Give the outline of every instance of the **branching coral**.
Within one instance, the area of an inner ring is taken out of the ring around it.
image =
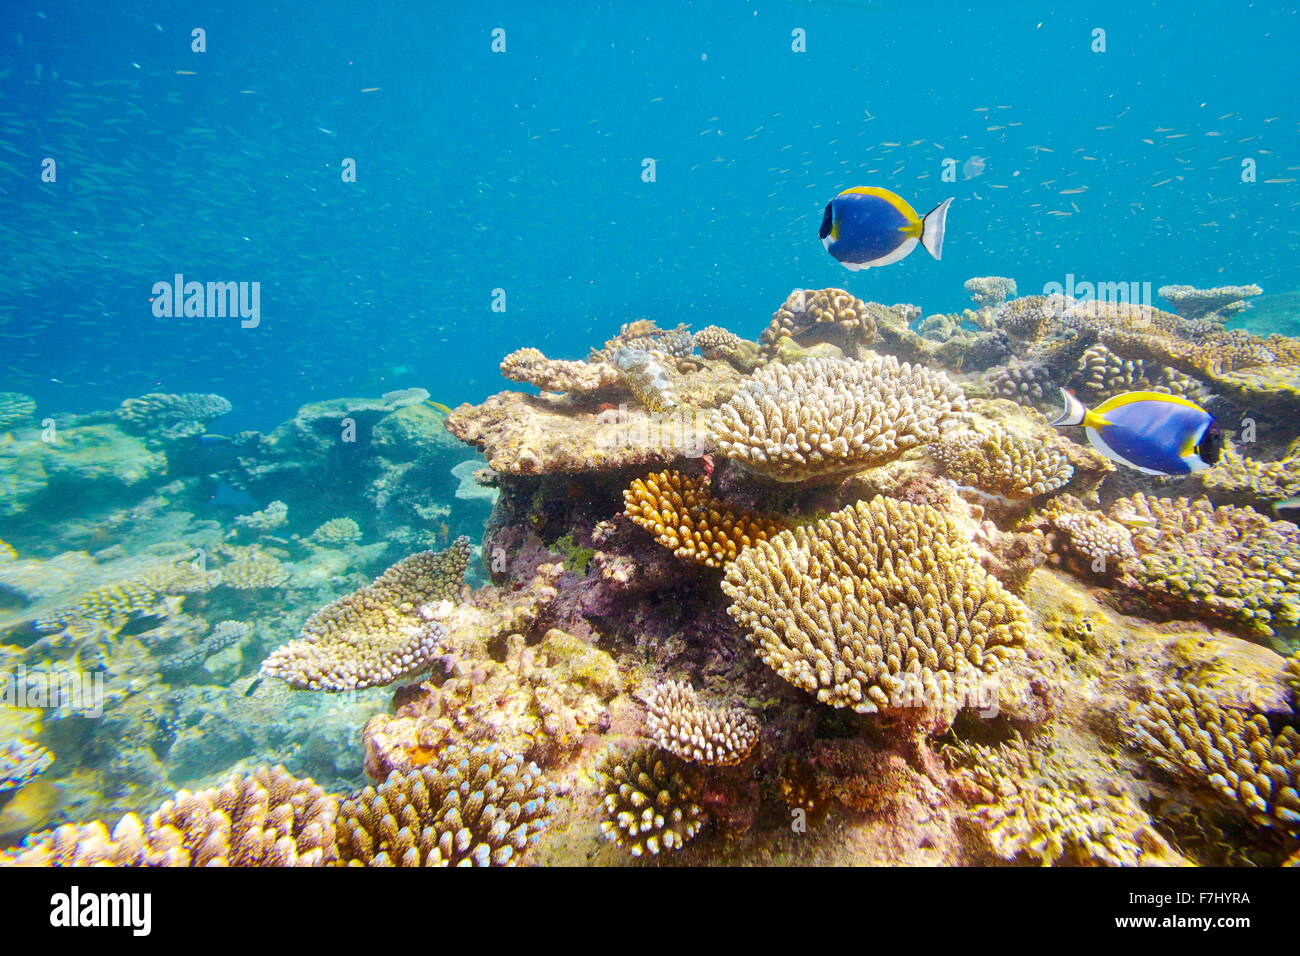
[[[722,587],[732,602],[729,611],[758,649],[763,660],[783,678],[832,705],[867,713],[911,703],[918,697],[947,706],[962,683],[996,671],[1001,664],[1017,657],[1029,631],[1025,607],[980,566],[979,557],[951,518],[929,506],[878,497],[830,515],[816,524],[786,531],[742,553],[728,569]]]
[[[1132,539],[1139,556],[1125,567],[1150,599],[1164,601],[1240,626],[1255,636],[1271,635],[1275,620],[1293,626],[1300,622],[1300,529],[1290,522],[1274,521],[1252,509],[1230,506],[1215,508],[1208,500],[1162,499],[1140,494],[1115,501],[1110,514],[1132,528]]]
[[[749,373],[762,362],[758,346],[754,343],[743,339],[723,327],[711,325],[696,332],[693,337],[694,345],[705,358],[724,359],[742,372]]]
[[[599,770],[603,786],[602,801],[605,813],[601,826],[606,838],[626,849],[635,857],[658,854],[663,850],[679,849],[699,832],[707,817],[698,802],[700,786],[696,776],[652,748],[646,747],[626,755],[610,752]]]
[[[1088,509],[1076,498],[1066,495],[1053,500],[1042,512],[1048,523],[1067,535],[1067,548],[1085,558],[1095,573],[1118,569],[1127,561],[1136,557],[1131,531],[1123,525],[1096,511]]]
[[[743,382],[738,392],[712,416],[709,427],[723,454],[770,478],[787,482],[832,479],[895,459],[911,448],[938,439],[944,427],[957,420],[966,407],[964,393],[943,374],[897,362],[893,357],[875,357],[867,361],[812,360],[792,366],[774,364],[763,367]]]
[[[750,754],[758,740],[758,722],[752,714],[740,708],[711,708],[700,702],[693,687],[684,681],[669,681],[657,685],[647,697],[649,735],[658,746],[687,761],[716,765],[729,765],[741,762]]]
[[[250,590],[280,587],[290,580],[290,571],[274,555],[255,547],[236,550],[234,559],[220,568],[221,583],[236,590]]]
[[[668,361],[686,357],[693,351],[694,341],[685,324],[679,324],[676,328],[669,330],[660,329],[651,319],[639,319],[622,326],[619,335],[607,341],[601,349],[591,351],[590,361],[610,361],[620,349],[626,349],[647,352],[662,357]]]
[[[1065,454],[1050,445],[1022,438],[994,425],[977,425],[968,430],[947,436],[930,448],[943,473],[958,483],[1014,499],[1028,499],[1057,490],[1070,481],[1074,471]]]
[[[0,855],[0,866],[328,866],[337,858],[335,829],[336,801],[310,779],[295,779],[281,767],[260,768],[247,777],[236,775],[221,787],[192,792],[181,790],[142,822],[135,814],[127,814],[110,832],[102,821],[78,826],[70,824],[28,838],[21,847]]]
[[[33,626],[40,631],[56,631],[63,628],[84,629],[102,625],[112,630],[118,629],[133,616],[158,611],[166,597],[157,587],[143,581],[128,580],[97,587],[83,595],[72,605],[37,618]]]
[[[262,674],[282,678],[298,688],[340,691],[384,685],[427,668],[445,636],[445,628],[430,617],[438,602],[454,600],[458,595],[470,555],[468,538],[460,538],[443,552],[419,552],[392,566],[371,584],[324,607],[305,622],[301,637],[275,650],[262,664]]]
[[[1059,401],[1059,393],[1054,383],[1051,370],[1045,366],[1031,363],[1012,362],[1007,365],[990,369],[986,376],[986,381],[995,395],[1029,405],[1045,405]]]
[[[963,742],[945,749],[945,756],[953,767],[956,786],[972,802],[974,817],[996,854],[1006,860],[1029,857],[1048,867],[1059,861],[1116,866],[1183,862],[1153,829],[1150,820],[1131,795],[1123,791],[1104,793],[1080,762],[1050,745],[1026,741],[1016,733],[1009,742],[995,748]]]
[[[1080,391],[1095,399],[1109,398],[1127,391],[1157,391],[1181,396],[1204,404],[1213,394],[1194,378],[1176,370],[1139,359],[1123,359],[1103,345],[1098,344],[1087,349],[1080,358],[1074,379]]]
[[[634,481],[624,493],[626,516],[655,536],[657,541],[678,556],[712,567],[721,567],[733,560],[740,551],[775,534],[783,527],[781,523],[767,516],[720,502],[709,495],[709,479],[701,475],[690,475],[675,471],[663,471]]]
[[[1149,698],[1138,705],[1132,727],[1136,741],[1155,764],[1175,777],[1212,788],[1244,809],[1252,821],[1261,826],[1275,827],[1293,835],[1300,835],[1300,733],[1288,726],[1274,736],[1265,717],[1222,706],[1212,694],[1191,684],[1150,689]]]
[[[366,788],[343,803],[339,812],[339,846],[341,859],[351,866],[381,866],[518,865],[524,853],[548,827],[555,808],[552,802],[553,787],[543,779],[537,767],[495,746],[450,746],[439,751],[428,766],[405,773],[394,771],[382,785]]]

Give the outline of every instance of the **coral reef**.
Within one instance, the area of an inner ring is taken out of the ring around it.
[[[55,758],[46,748],[33,742],[19,739],[5,743],[0,749],[0,799],[13,791],[20,789],[45,772]]]
[[[552,787],[543,780],[537,767],[494,746],[464,747],[450,746],[437,752],[429,765],[417,770],[392,773],[379,787],[370,787],[340,804],[338,818],[340,858],[349,866],[385,866],[516,865],[549,824],[553,814]]]
[[[980,308],[992,308],[1000,305],[1009,298],[1014,298],[1017,293],[1017,286],[1015,281],[1009,278],[993,276],[971,278],[964,283],[964,287],[971,297]]]
[[[373,583],[319,610],[303,625],[302,636],[273,652],[261,666],[264,675],[284,679],[296,688],[339,691],[384,685],[429,667],[447,630],[433,618],[439,602],[449,602],[457,598],[469,559],[469,539],[463,537],[443,552],[419,552],[391,567]]]
[[[1212,694],[1193,685],[1154,688],[1136,710],[1133,720],[1133,739],[1151,761],[1166,772],[1214,790],[1241,807],[1254,823],[1300,836],[1300,733],[1288,726],[1275,736],[1263,715],[1249,715],[1218,703]]]
[[[111,831],[101,822],[77,826],[69,824],[29,838],[20,848],[0,855],[0,866],[327,866],[337,858],[335,843],[336,801],[312,781],[293,778],[281,767],[259,769],[247,777],[235,775],[221,787],[191,793],[182,790],[142,821],[132,813],[122,818]]]
[[[657,855],[664,850],[679,850],[700,831],[706,820],[705,812],[697,802],[699,786],[690,774],[650,748],[643,748],[628,754],[609,753],[599,771],[603,786],[602,800],[604,812],[601,828],[607,839],[626,849],[632,856]]]
[[[1221,323],[1247,307],[1246,299],[1262,294],[1262,289],[1254,284],[1242,286],[1228,286],[1202,290],[1186,285],[1168,285],[1160,288],[1157,293],[1172,305],[1179,315],[1190,320],[1207,320]]]
[[[711,765],[729,765],[741,762],[748,756],[758,741],[759,731],[757,720],[750,713],[738,708],[716,709],[702,704],[690,684],[680,681],[670,681],[657,685],[647,696],[649,735],[659,747],[684,760]]]
[[[956,421],[967,406],[961,390],[940,373],[901,363],[891,357],[880,357],[864,362],[815,359],[792,366],[767,365],[745,380],[738,391],[710,420],[710,429],[722,453],[758,473],[780,481],[829,480],[893,460],[912,448],[939,438],[945,426]]]
[[[978,557],[951,518],[933,508],[879,497],[838,511],[813,525],[786,531],[741,554],[728,569],[722,588],[732,602],[729,610],[767,664],[783,678],[830,704],[866,713],[906,706],[922,697],[942,708],[954,705],[962,683],[1012,660],[1025,642],[1028,624],[1024,607],[980,566]]]
[[[1001,428],[977,425],[968,430],[949,435],[930,447],[943,473],[959,483],[1013,499],[1033,498],[1062,488],[1073,477],[1074,469],[1063,452],[1048,445],[1021,438]]]
[[[625,505],[624,514],[635,523],[655,535],[656,540],[679,557],[713,567],[721,567],[733,560],[740,551],[775,534],[784,527],[780,522],[765,515],[728,505],[709,496],[708,478],[701,475],[690,475],[677,471],[663,471],[634,481],[624,493]]]
[[[536,348],[523,348],[507,355],[501,364],[502,374],[510,380],[532,384],[544,390],[559,392],[591,393],[614,389],[620,386],[621,378],[616,367],[606,362],[570,361],[548,359]]]

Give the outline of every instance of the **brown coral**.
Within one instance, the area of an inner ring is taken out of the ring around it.
[[[262,675],[279,677],[298,688],[339,691],[384,685],[427,668],[445,636],[445,628],[431,618],[439,603],[457,598],[470,555],[469,539],[462,537],[442,552],[419,552],[395,564],[369,585],[320,609],[304,624],[301,637],[275,650],[262,664]]]
[[[729,610],[769,666],[783,678],[832,705],[867,712],[909,705],[919,695],[946,708],[964,686],[1019,655],[1029,629],[1025,607],[980,566],[978,556],[950,517],[929,506],[878,497],[841,510],[812,525],[786,531],[741,554],[728,569],[722,588],[732,602]]]
[[[966,407],[964,393],[943,374],[878,356],[866,361],[815,359],[792,366],[767,365],[745,380],[736,394],[713,415],[709,427],[723,454],[768,477],[785,482],[832,479],[895,459],[911,448],[938,439],[944,427],[957,420]]]
[[[550,359],[536,348],[522,348],[507,355],[499,365],[503,376],[513,381],[532,384],[544,390],[584,394],[619,388],[620,377],[617,369],[606,362],[573,361]]]
[[[712,567],[721,567],[733,560],[740,551],[775,534],[783,527],[781,523],[767,516],[720,502],[709,495],[709,478],[672,471],[662,471],[634,481],[624,493],[626,516],[638,525],[655,535],[657,541],[676,555]]]
[[[750,754],[758,740],[758,722],[751,713],[739,708],[710,708],[700,702],[693,687],[684,681],[669,681],[657,685],[647,697],[649,735],[658,746],[687,761],[713,765],[729,765],[741,762]]]
[[[774,345],[783,337],[797,338],[815,326],[831,327],[850,333],[865,343],[870,343],[875,336],[876,326],[866,303],[841,288],[829,288],[820,290],[795,289],[776,312],[761,336],[761,342],[768,346]]]

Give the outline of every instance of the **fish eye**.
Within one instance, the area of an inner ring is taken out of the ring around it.
[[[832,227],[832,206],[829,202],[825,208],[824,214],[819,233],[819,238],[824,239],[829,235]]]

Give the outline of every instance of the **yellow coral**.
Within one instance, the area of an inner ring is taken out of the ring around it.
[[[647,698],[649,736],[661,747],[684,760],[713,765],[729,765],[739,763],[750,754],[758,740],[758,724],[753,715],[739,708],[710,708],[700,702],[693,687],[684,681],[668,681],[654,688]]]
[[[679,557],[692,560],[710,567],[720,567],[733,560],[740,551],[777,533],[782,527],[781,523],[764,515],[717,501],[710,496],[708,479],[701,475],[689,475],[676,471],[663,471],[634,481],[624,493],[626,517],[653,534],[658,542]]]
[[[1061,488],[1072,478],[1074,470],[1063,451],[1044,443],[1022,438],[994,425],[977,425],[969,430],[948,436],[930,447],[942,471],[956,482],[1013,499],[1029,499]]]
[[[761,336],[761,343],[770,346],[787,336],[796,338],[802,333],[815,326],[833,327],[849,332],[868,344],[875,336],[876,324],[869,312],[867,304],[843,289],[829,288],[820,290],[795,289],[776,312]]]
[[[652,748],[643,748],[625,756],[608,752],[599,770],[603,786],[602,804],[606,813],[601,825],[606,838],[625,848],[636,858],[645,854],[656,855],[663,850],[679,849],[699,832],[707,817],[698,802],[699,779],[671,758],[657,754]]]
[[[1018,656],[1029,630],[1025,607],[981,567],[978,556],[950,517],[931,507],[880,497],[840,510],[812,526],[786,531],[741,554],[728,569],[722,587],[731,601],[729,610],[768,665],[783,678],[832,705],[867,712],[906,705],[918,696],[948,707],[964,684]]]

